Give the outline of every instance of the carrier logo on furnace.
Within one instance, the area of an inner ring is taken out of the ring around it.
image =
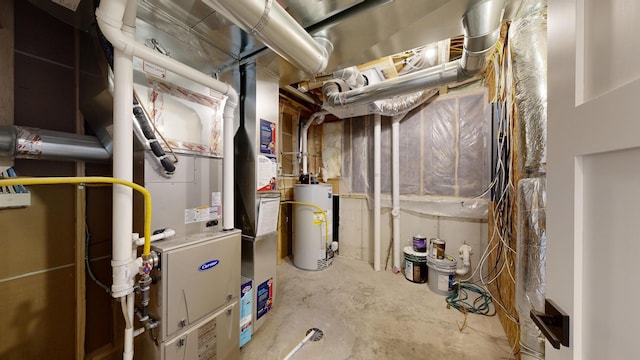
[[[201,271],[206,271],[211,269],[218,265],[221,262],[217,259],[213,260],[211,260],[204,263],[198,267],[198,270]]]

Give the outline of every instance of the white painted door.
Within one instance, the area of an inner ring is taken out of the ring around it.
[[[556,350],[547,342],[546,359],[640,359],[640,313],[636,304],[640,299],[640,25],[640,0],[548,0],[548,115],[547,280],[547,298],[553,300],[571,316],[570,346]]]

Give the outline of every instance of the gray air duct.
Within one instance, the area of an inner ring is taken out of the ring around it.
[[[342,107],[370,103],[377,100],[386,99],[407,93],[430,89],[466,80],[476,75],[482,71],[487,53],[493,49],[499,38],[501,22],[507,0],[477,0],[472,2],[462,19],[465,32],[464,47],[461,59],[432,67],[378,83],[351,90],[343,91],[336,82],[327,82],[323,89],[325,108]]]
[[[216,0],[204,0],[205,3],[242,29],[256,36],[261,41],[275,52],[298,68],[308,73],[313,74],[321,72],[326,68],[329,56],[333,49],[333,45],[326,38],[318,37],[314,38],[306,32],[304,28],[279,5],[277,1],[269,0],[236,0],[232,1]]]
[[[40,159],[53,160],[67,160],[71,161],[80,160],[92,162],[108,161],[112,155],[107,151],[96,137],[33,128],[14,126],[4,126],[0,128],[0,156],[15,158]]]

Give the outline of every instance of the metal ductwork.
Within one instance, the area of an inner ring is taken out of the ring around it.
[[[204,0],[205,3],[242,29],[252,34],[279,55],[300,69],[311,74],[315,74],[324,70],[328,63],[328,59],[334,47],[328,39],[321,37],[313,37],[292,17],[286,11],[277,1],[269,0],[237,0],[233,1],[211,0]]]
[[[460,60],[460,69],[463,78],[461,80],[474,76],[482,71],[487,53],[494,48],[500,37],[500,28],[507,0],[488,0],[486,1],[477,1],[471,5],[463,17],[463,26],[465,30],[464,43],[462,57]]]
[[[476,75],[482,71],[487,53],[493,49],[499,39],[500,29],[507,0],[477,0],[472,2],[462,18],[465,35],[463,53],[461,59],[438,65],[385,81],[355,89],[343,91],[336,82],[327,82],[323,88],[323,94],[325,107],[344,107],[369,103],[375,101],[409,93],[426,90],[466,80]]]
[[[107,151],[96,137],[33,128],[14,126],[5,126],[0,128],[0,156],[15,158],[56,160],[62,160],[73,161],[77,160],[93,162],[101,162],[110,160],[111,154]]]

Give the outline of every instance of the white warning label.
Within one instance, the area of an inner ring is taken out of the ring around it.
[[[211,220],[212,209],[208,206],[204,206],[196,208],[189,209],[185,209],[185,224],[208,221]]]
[[[215,318],[205,324],[198,329],[198,360],[217,360],[217,318]]]

